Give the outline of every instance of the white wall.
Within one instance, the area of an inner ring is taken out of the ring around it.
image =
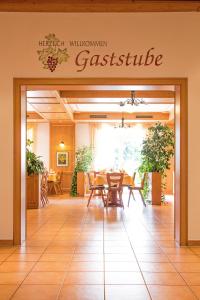
[[[86,146],[90,146],[91,141],[90,132],[90,127],[88,123],[77,123],[75,126],[75,147],[76,151],[79,147]]]
[[[39,156],[41,156],[41,160],[43,161],[45,166],[48,171],[49,169],[49,164],[50,146],[50,124],[48,123],[37,123],[36,132],[35,149],[35,153]]]
[[[13,225],[13,187],[12,183],[13,173],[13,77],[38,78],[75,78],[79,77],[114,78],[120,77],[133,78],[141,77],[145,78],[152,77],[188,77],[189,114],[188,118],[189,136],[189,189],[188,193],[189,207],[189,240],[200,240],[200,224],[199,220],[200,206],[198,186],[199,182],[200,158],[199,124],[200,98],[200,91],[199,87],[200,75],[200,13],[196,13],[144,13],[86,14],[16,13],[0,13],[0,37],[1,43],[0,54],[0,118],[1,122],[0,131],[0,165],[3,172],[3,177],[0,181],[0,239],[12,239]],[[163,54],[163,63],[160,67],[150,66],[143,66],[139,67],[127,66],[120,67],[114,66],[99,67],[89,66],[84,72],[77,72],[77,67],[74,62],[77,52],[85,49],[87,47],[70,47],[69,40],[108,40],[107,48],[88,48],[94,54],[105,54],[114,52],[120,54],[129,52],[142,53],[153,46],[157,54]],[[39,48],[38,42],[50,33],[55,33],[60,39],[65,41],[70,56],[68,62],[58,66],[54,73],[42,68],[41,63],[38,59],[37,52]]]

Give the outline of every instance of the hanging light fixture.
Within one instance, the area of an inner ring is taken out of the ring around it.
[[[126,124],[125,121],[124,117],[123,116],[122,114],[121,123],[115,125],[114,128],[129,128],[132,126],[130,124]]]
[[[133,106],[133,105],[138,106],[139,104],[143,104],[145,103],[143,99],[141,98],[136,98],[135,95],[135,91],[131,91],[131,98],[129,99],[124,100],[126,101],[121,101],[120,104],[120,106],[126,106],[124,105],[129,104]]]

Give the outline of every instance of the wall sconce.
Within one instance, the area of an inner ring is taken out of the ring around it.
[[[64,141],[61,141],[59,145],[62,149],[63,148],[65,147]]]

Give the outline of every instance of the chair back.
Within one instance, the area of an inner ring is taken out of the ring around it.
[[[147,178],[148,173],[147,175],[147,173],[143,173],[143,175],[141,181],[141,189],[144,189],[144,185]]]
[[[46,171],[42,173],[41,182],[41,189],[43,189],[47,190],[48,186],[48,172]]]
[[[90,188],[92,185],[91,173],[89,171],[87,174],[89,186]]]
[[[120,189],[122,185],[124,174],[125,173],[120,173],[115,172],[111,173],[107,173],[107,182],[109,187],[115,187]]]
[[[62,183],[63,177],[63,171],[61,172],[57,172],[56,176],[56,180],[58,183]]]

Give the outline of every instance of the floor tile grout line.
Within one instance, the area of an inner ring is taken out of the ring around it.
[[[139,263],[139,262],[136,255],[130,239],[129,236],[129,235],[126,229],[124,218],[125,215],[123,211],[122,219],[123,223],[123,225],[124,227],[129,240],[129,242],[130,244],[135,258],[140,271],[141,275],[143,279],[147,290],[149,295],[150,299],[153,300],[151,296],[150,292],[144,277],[140,266]]]
[[[199,298],[195,295],[194,291],[190,288],[190,286],[186,281],[179,271],[177,269],[175,265],[174,264],[173,262],[172,264],[173,266],[179,275],[183,280],[186,284],[186,285],[195,297],[197,299]]]
[[[70,272],[69,270],[71,269],[69,268],[68,272],[67,270],[66,273],[63,279],[62,284],[61,284],[57,295],[56,300],[59,300],[62,289],[64,285],[64,282],[68,273]],[[71,261],[69,265],[70,266],[72,264],[73,258],[75,255],[76,249],[77,247],[77,243],[75,247],[74,246],[74,251],[72,255]],[[83,216],[83,220],[82,225],[85,224],[84,220],[85,221],[86,220],[88,213],[88,212],[87,210],[85,216]],[[80,237],[84,229],[84,226],[82,226],[81,229],[80,234],[79,232],[79,237]]]
[[[40,255],[37,261],[35,261],[35,262],[31,268],[27,273],[25,277],[21,282],[13,294],[12,294],[10,299],[13,299],[14,296],[19,289],[23,284],[23,283],[26,279],[28,276],[32,271],[36,264],[37,264],[44,253],[46,249],[48,246],[46,246],[44,250]]]

